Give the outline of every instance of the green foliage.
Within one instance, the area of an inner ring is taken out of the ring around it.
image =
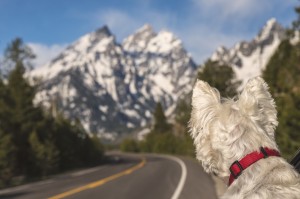
[[[102,160],[103,152],[103,148],[100,142],[100,140],[95,137],[90,138],[81,126],[77,123],[72,123],[66,119],[60,114],[55,118],[52,124],[52,128],[49,133],[52,137],[53,141],[59,152],[59,170],[66,170],[79,167],[86,166],[90,166],[94,165],[98,163]]]
[[[162,134],[155,134],[151,133],[153,134],[149,134],[147,138],[148,143],[146,144],[150,145],[151,143],[151,147],[149,147],[151,151],[149,152],[160,153],[165,153],[174,154],[179,151],[178,146],[177,140],[175,136],[170,133]]]
[[[121,144],[120,147],[121,151],[126,152],[138,152],[140,151],[139,147],[139,143],[136,140],[127,138],[128,139],[124,139]]]
[[[190,100],[191,98],[189,94],[187,99],[189,100],[179,100],[175,112],[175,118],[174,131],[181,139],[180,144],[182,148],[181,151],[184,151],[183,154],[186,155],[193,157],[195,154],[195,148],[193,144],[193,141],[188,131],[188,123],[190,119],[191,109],[191,102]]]
[[[31,49],[26,45],[23,42],[21,38],[16,38],[9,44],[5,50],[4,55],[6,65],[11,65],[7,67],[11,67],[12,64],[13,69],[14,68],[16,64],[23,67],[23,69],[28,69],[32,68],[30,61],[35,58],[35,56]]]
[[[182,155],[194,156],[194,149],[193,145],[192,140],[189,136],[182,136],[184,137],[175,136],[174,134],[170,133],[161,134],[149,133],[146,137],[146,139],[140,143],[140,151],[144,152],[153,153],[154,153],[177,154]]]
[[[3,132],[10,133],[12,142],[16,149],[15,154],[16,162],[13,169],[16,175],[20,175],[24,174],[26,175],[34,171],[32,169],[34,165],[29,142],[29,138],[30,134],[34,129],[35,122],[41,121],[42,115],[42,110],[33,106],[33,100],[35,92],[34,88],[30,86],[26,79],[23,78],[26,66],[26,65],[33,56],[31,52],[27,46],[23,44],[22,40],[16,38],[7,48],[5,52],[5,60],[13,64],[14,68],[10,73],[8,77],[8,81],[7,85],[2,85],[3,92],[5,92],[7,96],[2,101],[3,103],[1,109],[8,115],[3,115],[3,121],[5,121],[2,127]]]
[[[165,133],[169,131],[170,131],[171,127],[168,123],[163,110],[161,103],[157,103],[154,113],[154,123],[153,127],[152,132],[159,133]]]
[[[56,172],[58,168],[59,154],[59,152],[52,141],[50,140],[45,140],[44,143],[40,141],[39,137],[38,137],[36,132],[32,132],[29,138],[29,140],[34,157],[35,163],[37,167],[37,168],[36,172],[43,176],[47,176],[49,174]]]
[[[287,39],[281,43],[279,47],[270,60],[263,74],[264,79],[266,80],[270,87],[271,94],[275,99],[277,107],[278,113],[278,117],[279,125],[276,131],[276,138],[282,153],[285,158],[290,159],[293,155],[300,147],[300,81],[299,77],[300,71],[300,66],[299,62],[300,56],[300,45],[299,43],[293,47]]]
[[[153,116],[154,123],[150,133],[147,135],[146,140],[142,143],[141,144],[141,150],[145,152],[166,153],[173,153],[173,152],[177,146],[176,145],[173,138],[171,130],[171,125],[168,123],[163,110],[161,103],[157,103]],[[170,142],[174,143],[170,146],[168,146],[168,145]]]
[[[14,157],[15,152],[15,148],[13,144],[12,143],[11,136],[9,135],[4,135],[0,133],[0,180],[0,187],[7,186],[10,184],[11,180],[14,175],[14,171],[13,171],[15,163],[15,155]]]
[[[139,143],[139,151],[143,152],[154,153],[176,154],[194,156],[194,148],[191,137],[187,135],[186,130],[186,126],[188,119],[189,112],[188,114],[189,108],[183,100],[176,112],[179,114],[176,120],[178,120],[178,125],[174,124],[173,127],[167,123],[164,113],[160,104],[158,104],[155,110],[154,115],[154,122],[155,122],[151,131],[142,142]],[[126,144],[133,148],[137,147],[136,141],[127,141]],[[180,126],[181,128],[177,129],[177,135],[175,129]]]
[[[190,102],[188,103],[184,100],[179,100],[179,101],[176,108],[175,113],[175,117],[176,123],[177,123],[184,127],[187,127],[188,122],[190,118],[191,108]],[[189,95],[188,99],[192,98]]]
[[[100,139],[96,136],[95,135],[90,137],[89,136],[88,142],[85,143],[91,146],[88,148],[90,149],[90,153],[89,153],[91,158],[88,159],[94,158],[92,159],[97,160],[96,163],[100,163],[98,162],[101,161],[103,157],[105,149],[104,145],[102,144]]]
[[[295,8],[295,11],[297,15],[297,19],[292,22],[293,31],[294,30],[298,30],[299,32],[300,28],[300,6],[299,6]]]
[[[241,83],[241,82],[236,79],[236,75],[231,67],[220,63],[209,60],[202,66],[200,73],[199,71],[198,75],[198,79],[208,82],[211,86],[217,88],[222,96],[227,97],[234,97],[237,93],[237,89]]]
[[[16,39],[10,44],[5,52],[5,60],[14,67],[8,76],[6,84],[0,78],[0,177],[0,187],[11,185],[13,177],[20,176],[27,178],[34,177],[43,177],[56,172],[78,167],[95,165],[102,160],[103,150],[100,140],[95,137],[90,137],[84,130],[78,121],[71,122],[66,119],[60,114],[55,118],[51,115],[45,113],[40,107],[36,107],[33,103],[36,89],[30,85],[24,77],[24,73],[30,61],[34,56],[29,48],[20,39]]]

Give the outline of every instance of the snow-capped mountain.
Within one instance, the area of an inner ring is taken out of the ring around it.
[[[216,61],[227,64],[233,67],[237,75],[237,78],[243,80],[244,82],[248,79],[252,77],[260,75],[262,70],[266,67],[266,65],[280,43],[285,37],[285,30],[274,18],[269,20],[256,37],[250,42],[244,41],[237,43],[234,47],[229,49],[223,46],[218,48],[215,53],[211,56],[211,60]]]
[[[57,57],[49,63],[30,72],[29,77],[40,86],[34,102],[49,108],[55,106],[71,119],[78,118],[89,132],[96,133],[103,137],[110,138],[134,128],[145,126],[151,119],[153,110],[157,102],[161,102],[169,115],[173,112],[178,98],[189,92],[196,75],[197,67],[184,48],[181,41],[170,32],[166,31],[154,32],[150,25],[145,25],[127,38],[121,44],[117,43],[115,38],[106,25],[96,31],[83,36],[69,46]]]

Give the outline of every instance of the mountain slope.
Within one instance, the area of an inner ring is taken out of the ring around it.
[[[279,42],[285,38],[285,31],[283,27],[274,19],[270,19],[255,38],[251,42],[243,41],[238,43],[232,48],[228,49],[225,47],[219,47],[216,51],[211,57],[211,60],[216,61],[227,64],[233,67],[237,75],[237,78],[245,81],[250,78],[261,74],[261,72],[265,67],[270,58],[278,47],[278,45],[281,43]]]
[[[68,47],[56,58],[46,65],[33,71],[29,74],[30,78],[39,83],[39,90],[36,97],[35,102],[48,108],[55,107],[60,110],[68,117],[72,119],[78,118],[87,130],[100,136],[111,139],[133,128],[138,128],[146,125],[150,121],[152,116],[151,112],[157,102],[162,102],[169,115],[172,113],[178,98],[189,92],[195,77],[197,68],[192,59],[183,47],[181,41],[168,31],[154,32],[150,25],[146,25],[124,40],[122,44],[118,44],[106,25],[95,32],[84,35]]]
[[[170,32],[166,31],[155,32],[150,25],[146,24],[128,37],[121,43],[116,42],[115,37],[106,26],[83,36],[69,46],[57,57],[43,67],[33,70],[29,75],[31,79],[38,83],[39,87],[35,102],[47,108],[58,109],[71,119],[79,119],[87,131],[108,139],[114,139],[125,133],[137,128],[144,127],[151,121],[152,113],[157,102],[162,102],[168,116],[172,116],[177,100],[191,91],[193,83],[197,74],[197,66],[184,48],[181,41]],[[270,19],[258,34],[251,42],[243,41],[230,48],[221,47],[211,56],[212,60],[221,62],[232,66],[239,79],[246,80],[251,77],[259,75],[285,35],[284,29],[274,19]]]

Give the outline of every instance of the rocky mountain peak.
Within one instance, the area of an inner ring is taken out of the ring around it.
[[[145,25],[138,29],[136,32],[124,39],[123,44],[124,49],[129,52],[136,52],[143,51],[147,46],[150,40],[156,36],[156,34],[153,29],[149,24],[145,24]]]
[[[171,53],[172,50],[177,50],[182,48],[182,43],[174,34],[169,31],[163,30],[158,33],[156,37],[152,38],[148,45],[148,51],[151,52],[158,52],[162,54],[166,54]]]
[[[274,34],[279,34],[277,35],[281,38],[279,39],[283,39],[285,35],[284,30],[284,28],[279,24],[275,18],[270,18],[272,19],[268,20],[264,26],[260,31],[257,36],[254,40],[257,42],[261,42],[268,39],[268,38]]]
[[[277,19],[271,18],[259,32],[257,36],[250,41],[243,41],[236,44],[231,48],[219,47],[213,54],[210,59],[216,61],[226,64],[232,67],[236,73],[238,79],[243,80],[243,82],[252,77],[260,75],[262,70],[264,69],[270,58],[273,54],[277,48],[281,41],[281,40],[285,38],[285,31],[283,27],[275,20]]]
[[[35,102],[49,108],[53,103],[70,119],[78,118],[89,132],[93,132],[102,137],[112,138],[120,134],[125,133],[132,129],[140,128],[148,124],[152,117],[151,113],[157,102],[161,102],[169,116],[174,110],[178,97],[190,91],[196,74],[197,67],[180,42],[171,32],[166,31],[154,32],[151,26],[146,24],[124,40],[123,44],[117,44],[114,35],[110,33],[109,29],[105,26],[91,33],[86,34],[73,43],[54,60],[45,66],[30,72],[30,77],[41,77],[41,80]]]
[[[112,34],[107,25],[104,25],[104,26],[96,30],[95,33],[98,37],[108,37],[112,35]]]
[[[150,24],[144,24],[143,26],[136,31],[133,35],[138,35],[136,34],[143,35],[148,35],[155,34],[155,32],[153,28]]]

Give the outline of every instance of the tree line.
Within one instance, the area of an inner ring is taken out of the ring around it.
[[[30,180],[43,178],[51,174],[79,167],[95,165],[101,161],[103,153],[103,148],[98,138],[89,136],[82,127],[79,121],[68,121],[60,112],[55,118],[50,112],[41,108],[33,104],[37,88],[31,85],[24,76],[26,69],[30,67],[30,61],[35,57],[30,48],[24,44],[19,37],[11,42],[5,50],[4,61],[1,65],[1,68],[8,66],[13,69],[7,74],[3,74],[0,80],[0,188],[6,186],[15,185]]]
[[[153,113],[153,122],[150,133],[147,134],[144,140],[140,141],[136,141],[135,139],[128,138],[123,141],[120,146],[122,151],[131,152],[161,153],[170,154],[177,154],[190,156],[194,156],[194,148],[193,143],[191,138],[188,134],[186,124],[189,118],[188,117],[189,111],[185,111],[187,107],[185,103],[181,102],[184,107],[179,107],[185,110],[181,110],[179,111],[185,115],[174,119],[178,125],[175,128],[174,124],[168,123],[167,119],[164,113],[161,103],[157,103],[157,104]],[[175,112],[179,112],[178,108]]]

